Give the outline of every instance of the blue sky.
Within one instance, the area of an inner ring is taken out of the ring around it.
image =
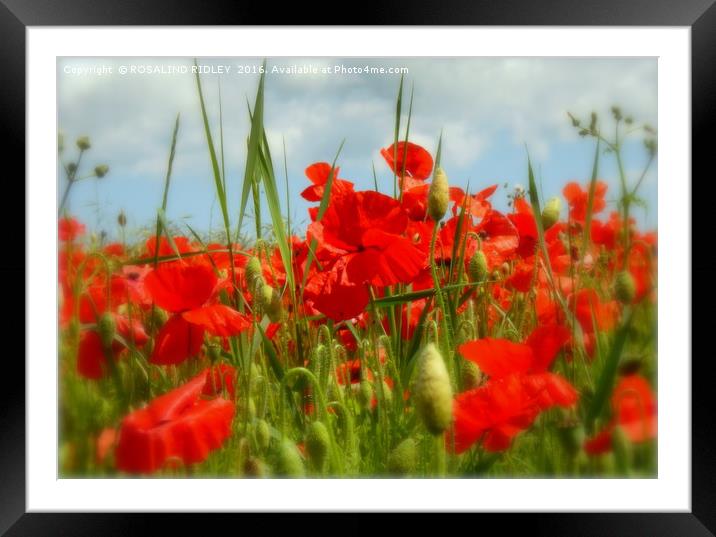
[[[331,161],[342,139],[347,140],[339,160],[342,177],[353,181],[359,189],[373,188],[371,165],[375,164],[381,191],[392,192],[392,174],[378,152],[392,143],[399,74],[334,73],[336,67],[406,67],[403,126],[411,86],[415,92],[410,138],[434,153],[440,131],[444,133],[443,165],[452,185],[465,186],[469,179],[471,192],[496,183],[501,186],[492,199],[497,208],[506,209],[506,194],[516,185],[526,185],[525,143],[529,149],[546,198],[557,195],[568,180],[586,183],[590,175],[595,142],[579,137],[567,118],[567,110],[582,118],[596,110],[605,125],[612,125],[609,109],[615,103],[638,122],[657,126],[657,63],[655,58],[305,58],[269,58],[266,82],[265,123],[279,179],[283,182],[283,143],[285,139],[292,221],[299,227],[306,226],[308,205],[298,195],[309,184],[302,171],[314,161]],[[171,133],[176,113],[182,114],[167,214],[174,223],[186,222],[198,230],[218,229],[221,224],[193,74],[179,72],[193,64],[191,58],[66,58],[58,61],[58,125],[65,138],[64,162],[75,159],[74,139],[88,134],[93,146],[83,159],[88,171],[98,163],[109,164],[111,173],[99,181],[91,180],[75,184],[69,200],[69,209],[92,229],[117,235],[116,215],[123,209],[132,229],[153,222],[160,203]],[[254,58],[203,59],[200,65],[230,67],[224,74],[204,74],[202,80],[214,135],[218,138],[219,84],[222,98],[227,182],[232,223],[236,225],[248,130],[247,99],[253,103],[259,75],[252,73],[262,60]],[[639,192],[647,200],[648,210],[637,209],[636,216],[641,227],[656,228],[657,168],[653,163]],[[646,161],[641,135],[636,132],[625,147],[624,160],[629,182],[635,183]],[[619,192],[615,159],[605,154],[599,176],[609,184],[607,199],[613,202]],[[273,66],[319,70],[314,74],[272,74]],[[118,74],[121,67],[160,67],[163,72]],[[98,75],[92,68],[111,66],[113,73]],[[60,194],[66,186],[60,174]],[[245,230],[253,229],[249,218]]]

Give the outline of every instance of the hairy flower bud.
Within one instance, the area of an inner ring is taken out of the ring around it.
[[[328,431],[325,425],[319,421],[314,421],[309,425],[305,441],[306,451],[311,462],[316,469],[322,469],[329,451],[330,445],[330,440]]]
[[[477,387],[482,383],[483,377],[482,373],[479,368],[474,362],[467,360],[462,360],[461,367],[461,376],[462,386],[464,390],[469,390]]]
[[[435,435],[441,434],[449,425],[452,419],[452,389],[449,376],[443,358],[435,345],[431,342],[422,350],[418,364],[418,375],[414,393],[416,410],[429,432]]]
[[[168,318],[168,314],[163,310],[156,306],[151,310],[149,322],[149,326],[154,330],[157,330],[163,326],[167,322]]]
[[[449,188],[447,176],[441,168],[437,168],[434,174],[432,183],[429,188],[428,197],[428,211],[431,218],[436,222],[442,219],[447,210],[449,202]]]
[[[408,475],[415,469],[417,456],[417,447],[415,441],[411,438],[407,438],[395,447],[390,454],[388,460],[388,471],[393,475]]]
[[[289,477],[303,477],[305,473],[302,457],[294,443],[288,440],[283,440],[280,445],[276,463],[276,471],[278,475]]]
[[[127,222],[126,216],[123,210],[118,214],[117,221],[120,227],[125,227]]]
[[[245,275],[248,289],[253,294],[258,282],[264,283],[261,262],[257,257],[251,257],[248,261],[245,270]]]
[[[258,458],[254,457],[250,457],[245,460],[243,467],[245,477],[260,478],[265,477],[267,472],[265,464]]]
[[[77,146],[80,150],[84,151],[90,149],[91,145],[89,136],[80,136],[76,141]]]
[[[97,331],[100,337],[102,344],[105,348],[109,348],[112,346],[116,330],[116,325],[114,317],[110,312],[105,312],[99,319],[97,323]]]
[[[97,165],[94,169],[95,176],[98,178],[103,178],[109,171],[109,166],[105,164],[100,164],[102,165]]]
[[[373,388],[370,382],[364,379],[360,381],[358,395],[358,400],[361,405],[366,408],[369,408],[371,404],[373,396]]]
[[[553,226],[559,220],[562,204],[560,197],[553,197],[547,201],[542,211],[542,215],[541,215],[543,227],[546,230]]]
[[[482,282],[486,279],[488,271],[487,260],[485,254],[481,251],[477,251],[470,260],[469,265],[469,274],[472,281],[476,283]]]
[[[278,292],[268,284],[263,284],[257,298],[262,312],[268,315],[272,323],[273,322],[277,322],[281,320],[283,311],[281,299]]]
[[[614,287],[615,295],[618,300],[624,304],[631,303],[634,299],[636,291],[634,278],[628,270],[625,270],[618,273],[616,276]]]
[[[266,450],[269,445],[271,437],[268,423],[264,419],[259,419],[256,423],[254,432],[256,441],[258,445],[261,450]]]
[[[219,361],[221,357],[221,347],[216,344],[211,344],[207,346],[208,353],[207,353],[211,363],[213,364]]]

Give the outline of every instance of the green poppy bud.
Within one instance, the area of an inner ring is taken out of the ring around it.
[[[390,454],[388,460],[388,471],[393,475],[407,475],[414,471],[417,459],[417,447],[415,441],[411,438],[407,438],[395,447]]]
[[[306,451],[311,462],[316,469],[322,469],[329,451],[330,445],[330,440],[328,431],[325,425],[319,421],[314,421],[309,426],[305,441]]]
[[[244,475],[247,477],[258,478],[262,478],[266,476],[267,472],[265,463],[259,459],[255,457],[248,457],[244,463],[243,467]]]
[[[116,330],[116,325],[114,317],[110,312],[105,312],[99,319],[97,323],[97,331],[100,337],[102,344],[105,348],[110,348],[113,343]]]
[[[253,293],[257,286],[257,282],[264,283],[261,262],[257,257],[251,257],[248,261],[245,270],[245,275],[248,289]]]
[[[301,455],[294,443],[288,440],[283,440],[280,445],[276,463],[276,471],[278,475],[292,478],[305,477],[305,469]]]
[[[271,301],[268,305],[265,310],[271,321],[272,322],[276,323],[281,321],[283,317],[283,306],[279,292],[275,289],[272,289],[272,296]]]
[[[117,219],[119,226],[124,227],[126,226],[127,220],[124,211],[120,211],[118,215]]]
[[[373,396],[373,388],[370,382],[364,379],[360,381],[359,389],[358,394],[358,400],[361,405],[366,408],[370,408]]]
[[[70,175],[71,175],[75,173],[77,169],[77,164],[75,163],[70,163],[68,164],[67,165],[67,170]]]
[[[385,380],[384,379],[382,383],[384,403],[386,406],[390,406],[392,404],[393,398],[393,394],[392,390]]]
[[[212,364],[218,362],[221,357],[221,346],[214,344],[210,344],[212,345],[208,345],[208,356]]]
[[[256,423],[254,432],[256,441],[258,445],[261,450],[266,450],[269,446],[271,438],[269,426],[267,422],[263,419],[259,419]]]
[[[548,229],[558,222],[560,215],[562,203],[560,197],[553,197],[546,203],[542,211],[542,221],[543,227],[546,231]]]
[[[461,369],[461,376],[462,386],[464,390],[468,390],[476,388],[482,384],[483,376],[479,368],[474,362],[467,360],[462,360]]]
[[[168,314],[164,310],[159,308],[155,306],[152,311],[150,315],[149,324],[153,329],[157,330],[167,322],[168,318]]]
[[[485,254],[481,251],[477,251],[470,260],[469,265],[469,274],[472,281],[478,283],[483,281],[486,279],[488,272],[487,260]]]
[[[238,406],[238,410],[240,414],[245,414],[250,418],[256,417],[256,405],[252,397],[244,397],[240,399]]]
[[[625,270],[618,273],[616,276],[614,288],[616,298],[624,304],[631,303],[634,299],[636,291],[634,278],[628,270]]]
[[[433,180],[429,188],[428,197],[428,212],[431,218],[436,222],[442,219],[447,210],[449,202],[449,188],[447,176],[441,168],[437,168],[434,173]]]
[[[414,394],[416,410],[429,432],[435,435],[439,435],[449,426],[452,419],[452,389],[450,379],[443,358],[435,345],[431,342],[422,350],[418,364],[418,375]]]
[[[258,295],[259,304],[262,311],[269,316],[271,322],[277,322],[281,320],[283,311],[281,299],[278,292],[268,284],[264,284],[261,288]]]
[[[77,139],[76,143],[78,148],[83,151],[90,149],[91,145],[89,136],[82,136]]]
[[[98,178],[103,178],[109,171],[109,166],[104,164],[95,167],[94,170],[95,176]]]

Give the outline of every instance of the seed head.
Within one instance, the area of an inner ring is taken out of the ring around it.
[[[90,138],[87,136],[80,136],[76,141],[77,146],[80,150],[84,151],[90,149],[91,145]]]
[[[105,164],[100,164],[102,165],[97,165],[94,169],[95,176],[98,178],[103,178],[109,171],[109,166]]]
[[[435,435],[439,435],[449,426],[452,419],[452,389],[449,376],[443,358],[435,345],[431,342],[422,350],[418,363],[419,371],[414,393],[416,410],[429,432]]]

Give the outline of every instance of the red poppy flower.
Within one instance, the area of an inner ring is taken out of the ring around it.
[[[201,326],[212,334],[221,337],[229,337],[244,331],[251,326],[251,322],[248,317],[225,305],[221,304],[214,304],[184,312],[182,316],[185,320],[194,325]]]
[[[424,253],[403,235],[409,220],[397,201],[380,193],[369,191],[365,192],[350,192],[333,199],[320,222],[313,222],[309,227],[309,233],[319,244],[318,258],[327,265],[323,271],[312,277],[305,290],[306,295],[318,310],[335,320],[345,320],[354,317],[363,311],[369,300],[366,284],[385,286],[412,281],[423,267],[426,258]]]
[[[591,455],[597,455],[611,451],[613,430],[617,425],[621,428],[632,443],[642,443],[657,437],[657,409],[656,398],[647,380],[635,373],[621,378],[614,390],[611,399],[611,404],[613,415],[612,419],[607,426],[593,437],[586,440],[584,446],[586,452]]]
[[[482,386],[459,394],[454,401],[453,411],[455,428],[455,452],[460,453],[468,449],[476,442],[482,440],[484,448],[489,451],[502,451],[508,448],[513,438],[522,431],[530,427],[540,413],[554,406],[570,407],[577,401],[577,395],[573,387],[562,377],[548,372],[533,375],[512,374],[490,380]]]
[[[204,330],[202,326],[187,322],[182,315],[173,315],[167,321],[156,336],[154,348],[150,359],[150,363],[162,365],[178,364],[190,357],[199,354],[203,343]]]
[[[173,262],[160,265],[145,277],[144,284],[147,290],[151,295],[156,304],[171,313],[176,313],[201,307],[211,296],[217,282],[217,278],[211,267],[203,264],[191,265],[180,262]]]
[[[145,243],[147,257],[153,257],[158,254],[159,257],[166,256],[174,256],[175,252],[166,237],[161,237],[159,243],[159,250],[157,254],[156,241],[156,237],[150,237]],[[191,246],[187,237],[177,236],[172,238],[173,241],[179,253],[186,253],[191,251]]]
[[[656,398],[647,380],[638,375],[634,374],[623,377],[615,388],[611,400],[617,422],[623,429],[632,442],[639,443],[656,437],[657,431],[657,411]]]
[[[85,226],[74,218],[70,217],[62,218],[58,221],[58,232],[59,240],[64,242],[65,241],[71,242],[78,237],[84,234],[85,230]]]
[[[417,180],[424,180],[431,176],[433,165],[433,160],[429,152],[422,147],[411,142],[407,142],[407,148],[405,142],[398,142],[397,149],[394,149],[395,143],[387,148],[381,149],[381,154],[393,172],[399,176],[403,176],[403,167],[405,167],[405,174],[410,177]]]
[[[203,264],[188,265],[183,262],[172,262],[161,265],[146,276],[144,280],[145,289],[159,306],[174,314],[162,327],[157,337],[150,362],[165,365],[180,363],[189,357],[195,355],[200,351],[205,330],[218,337],[227,337],[236,335],[251,326],[250,318],[222,304],[203,305],[210,299],[216,288],[217,278],[211,267]]]
[[[617,302],[613,300],[607,301],[602,301],[594,289],[583,289],[577,292],[575,306],[575,315],[585,333],[594,333],[596,329],[603,331],[607,331],[614,327],[617,321],[619,313],[619,307]],[[569,303],[573,303],[570,298]]]
[[[491,209],[475,229],[482,239],[482,250],[486,257],[489,269],[493,269],[501,265],[515,254],[519,245],[519,233],[517,229],[507,217],[498,211],[492,210]]]
[[[462,189],[455,187],[450,187],[450,200],[454,202],[453,209],[453,215],[459,214],[463,205],[467,202],[466,207],[467,213],[477,218],[482,218],[491,210],[492,206],[488,200],[496,190],[499,185],[492,185],[473,195],[466,196]]]
[[[458,453],[467,449],[473,444],[483,438],[485,450],[500,451],[506,449],[514,436],[531,425],[540,412],[554,406],[571,406],[577,401],[577,391],[562,377],[547,371],[555,355],[569,338],[569,331],[563,326],[554,325],[536,328],[523,345],[503,339],[484,338],[461,345],[458,350],[462,356],[476,363],[489,379],[484,385],[458,395],[454,403],[455,433],[455,448]]]
[[[204,461],[211,451],[219,448],[230,435],[235,410],[233,402],[219,397],[209,400],[201,398],[207,384],[209,372],[208,368],[185,384],[153,400],[149,405],[130,414],[122,420],[116,452],[117,469],[132,473],[150,473],[159,469],[171,459],[180,460],[186,465]]]
[[[121,243],[114,242],[106,245],[103,250],[105,254],[116,257],[123,256],[125,252],[124,247]]]
[[[312,202],[320,202],[324,194],[325,186],[328,180],[331,170],[331,165],[326,162],[318,162],[306,167],[305,174],[313,184],[305,189],[300,195],[305,199]],[[353,190],[353,183],[344,179],[339,179],[339,174],[340,168],[336,167],[334,171],[331,189],[331,196],[338,195],[344,192]]]
[[[458,350],[463,357],[477,364],[483,372],[492,378],[496,378],[515,373],[539,372],[547,370],[556,354],[567,341],[571,335],[566,327],[559,325],[537,327],[530,335],[525,344],[517,343],[504,339],[484,338],[465,343],[459,346]]]
[[[77,372],[85,378],[96,379],[102,378],[107,372],[106,355],[99,334],[93,329],[84,331],[80,336],[78,351],[77,366]],[[142,347],[149,339],[141,324],[137,319],[132,319],[131,324],[127,318],[113,313],[117,333],[127,342],[131,342],[138,347]],[[120,352],[126,348],[124,344],[117,340],[113,340],[112,347],[107,351],[112,353],[113,358],[116,359]]]
[[[583,190],[581,186],[575,182],[570,182],[563,188],[563,195],[567,200],[570,208],[569,215],[570,219],[580,222],[584,222],[586,218],[589,194],[589,189]],[[604,199],[607,189],[607,184],[601,181],[597,181],[595,189],[592,207],[592,213],[596,214],[602,211],[606,207],[606,203]]]

